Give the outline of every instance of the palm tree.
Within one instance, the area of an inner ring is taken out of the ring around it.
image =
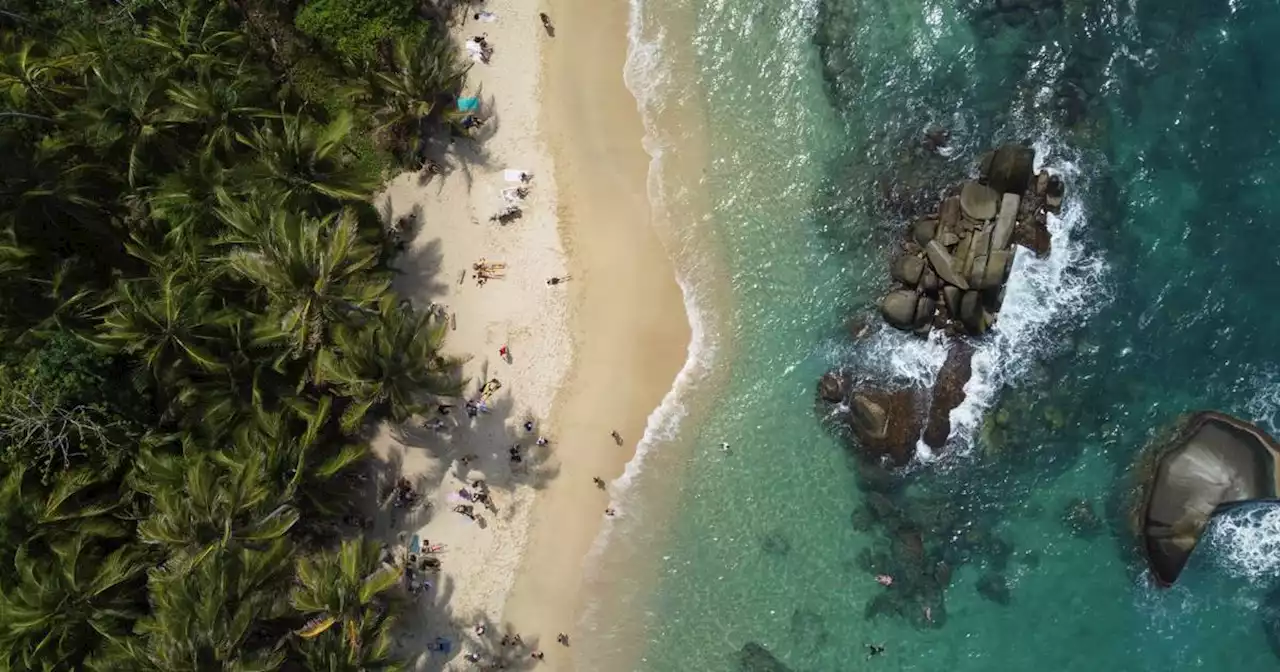
[[[390,657],[390,627],[393,623],[396,604],[387,593],[400,581],[401,572],[398,567],[381,563],[379,546],[368,540],[344,540],[339,548],[299,559],[297,566],[297,582],[291,594],[291,606],[310,620],[297,634],[302,639],[297,648],[312,664],[307,667],[314,670],[395,670],[394,660]]]
[[[107,159],[123,159],[127,166],[127,180],[130,187],[136,187],[141,183],[143,170],[154,160],[160,158],[173,159],[176,153],[173,141],[178,119],[165,96],[167,85],[155,72],[143,75],[127,71],[120,65],[99,64],[92,67],[92,74],[88,79],[88,95],[84,103],[68,114],[68,121],[75,127],[81,129],[90,146],[98,150]]]
[[[365,200],[375,185],[374,181],[340,160],[338,153],[352,128],[351,114],[344,111],[325,127],[319,129],[298,115],[281,114],[279,119],[260,123],[248,134],[237,134],[237,139],[256,153],[258,161],[250,175],[269,184],[281,194],[287,203],[297,206],[324,204],[326,199],[337,202]]]
[[[253,420],[241,423],[234,431],[234,439],[225,459],[234,460],[262,459],[266,478],[281,496],[306,513],[303,519],[308,522],[317,522],[317,516],[327,518],[339,515],[351,500],[350,481],[339,477],[348,475],[348,469],[368,455],[368,446],[363,443],[334,443],[322,440],[328,426],[334,399],[323,395],[317,402],[305,397],[288,397],[281,409],[269,410],[255,403]]]
[[[138,38],[139,42],[155,49],[167,65],[175,70],[192,72],[198,69],[212,67],[232,70],[244,55],[244,35],[238,32],[225,29],[226,25],[223,14],[225,10],[221,3],[213,3],[203,15],[198,14],[195,4],[190,4],[168,17],[151,19],[144,34]]]
[[[261,333],[263,342],[284,341],[292,357],[316,350],[325,343],[331,325],[365,314],[391,286],[388,273],[377,270],[380,249],[360,239],[356,214],[350,208],[317,220],[292,214],[278,208],[272,210],[257,231],[246,232],[254,238],[228,255],[228,263],[235,272],[263,289],[269,297],[272,311],[266,318]],[[234,228],[239,220],[229,217],[228,221]]]
[[[117,513],[130,502],[115,476],[86,468],[62,472],[45,484],[36,471],[19,465],[8,469],[0,483],[0,550],[0,657],[0,669],[79,669],[82,661],[101,652],[106,637],[126,634],[129,623],[146,610],[143,590],[144,550],[127,542],[133,531]]]
[[[257,549],[243,548],[221,552],[195,567],[177,571],[170,565],[153,573],[150,583],[151,614],[139,622],[135,633],[141,637],[121,641],[120,645],[135,664],[127,669],[172,672],[265,672],[278,669],[286,657],[281,645],[291,622],[285,592],[290,545],[278,539]]]
[[[409,306],[397,306],[393,297],[386,296],[379,302],[379,315],[368,324],[357,327],[341,325],[334,330],[334,345],[320,352],[316,364],[316,381],[321,384],[332,384],[339,393],[353,400],[343,416],[341,425],[348,431],[354,430],[374,405],[386,405],[394,421],[402,422],[421,409],[423,395],[453,396],[460,392],[461,382],[454,375],[460,360],[441,356],[440,352],[448,327],[447,320],[438,319],[434,313],[417,313]]]
[[[258,85],[263,79],[260,74],[251,70],[244,62],[233,72],[222,76],[210,66],[200,66],[194,82],[171,84],[166,94],[179,108],[178,116],[182,122],[196,126],[203,138],[202,153],[220,152],[220,156],[229,156],[235,146],[237,134],[242,134],[250,129],[252,120],[272,116],[258,105],[264,100],[264,93]]]
[[[391,50],[391,71],[373,71],[369,83],[373,98],[379,106],[375,114],[380,131],[398,129],[411,135],[415,142],[419,142],[426,126],[433,122],[449,121],[447,109],[456,99],[470,66],[461,64],[450,40],[434,35],[428,35],[415,39],[401,37],[395,41]]]
[[[163,231],[163,241],[173,249],[193,251],[203,247],[202,242],[213,239],[221,225],[212,213],[220,198],[226,198],[228,188],[233,185],[231,171],[224,169],[212,152],[202,152],[191,158],[182,169],[168,173],[160,178],[148,201],[152,222],[160,225]]]
[[[0,89],[8,94],[10,104],[17,109],[32,109],[47,113],[55,113],[61,108],[55,100],[66,95],[73,88],[59,81],[60,76],[68,74],[68,68],[76,61],[74,57],[54,57],[43,55],[33,40],[18,41],[16,35],[8,34],[0,42],[4,55],[0,62]]]
[[[101,341],[138,358],[158,380],[169,381],[190,362],[205,371],[219,371],[225,369],[225,365],[210,348],[218,339],[218,335],[235,319],[234,315],[215,306],[215,297],[208,286],[177,271],[165,271],[163,277],[124,281],[118,284],[116,294],[103,305],[111,310],[101,322]]]
[[[13,560],[16,581],[4,583],[0,590],[0,667],[7,669],[80,669],[85,660],[99,653],[109,638],[128,635],[134,621],[144,615],[146,604],[143,591],[146,566],[142,549],[133,545],[118,546],[112,551],[98,539],[86,534],[78,534],[43,544],[19,546]]]
[[[262,455],[241,459],[230,459],[217,452],[201,453],[188,449],[185,455],[162,454],[155,451],[143,451],[137,461],[134,482],[137,490],[150,496],[153,503],[152,513],[138,525],[138,536],[143,542],[162,546],[170,551],[169,566],[175,571],[187,571],[214,555],[246,549],[261,549],[283,539],[298,520],[298,513],[265,477]]]

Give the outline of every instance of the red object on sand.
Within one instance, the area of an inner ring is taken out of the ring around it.
[[[505,344],[500,348],[499,353],[501,357],[504,357],[508,356],[508,348]]]

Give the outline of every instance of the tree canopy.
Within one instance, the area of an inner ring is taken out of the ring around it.
[[[457,361],[441,355],[444,323],[393,294],[391,261],[396,249],[369,198],[390,170],[413,164],[426,141],[451,132],[450,117],[465,75],[439,15],[419,16],[416,3],[397,0],[274,2],[263,0],[13,0],[0,14],[0,172],[0,670],[391,670],[400,667],[389,653],[399,571],[382,563],[377,546],[339,523],[358,507],[367,426],[382,419],[406,420],[435,397],[458,392]]]

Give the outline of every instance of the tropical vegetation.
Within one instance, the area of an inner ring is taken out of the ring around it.
[[[394,244],[370,199],[380,180],[401,165],[420,163],[425,147],[449,141],[464,74],[439,14],[422,16],[403,0],[281,2],[254,0],[10,0],[0,12],[0,273],[0,670],[264,670],[397,670],[388,635],[397,615],[399,570],[382,562],[379,547],[342,522],[357,511],[365,485],[368,428],[379,419],[406,420],[437,397],[457,393],[456,361],[439,354],[446,329],[436,315],[400,300],[392,291]],[[346,22],[391,25],[398,29],[349,31]]]

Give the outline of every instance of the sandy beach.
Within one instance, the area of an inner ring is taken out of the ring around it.
[[[481,99],[480,115],[488,119],[476,143],[459,140],[448,155],[444,175],[404,174],[391,181],[377,203],[391,219],[414,215],[416,231],[399,263],[398,290],[419,307],[438,305],[453,321],[445,352],[465,357],[466,397],[475,398],[488,380],[501,382],[481,413],[470,419],[459,399],[452,408],[405,426],[384,426],[374,444],[383,466],[377,480],[385,494],[400,477],[408,478],[427,505],[399,509],[383,501],[374,533],[391,545],[407,546],[416,534],[424,547],[440,547],[441,572],[424,577],[431,585],[416,597],[396,649],[421,670],[475,669],[467,653],[484,663],[528,661],[533,651],[545,652],[540,669],[573,669],[570,653],[555,643],[557,633],[572,634],[581,606],[582,565],[611,499],[592,480],[611,481],[622,472],[644,430],[645,419],[665,394],[684,359],[689,336],[683,305],[668,258],[652,229],[645,187],[648,163],[634,100],[621,81],[626,48],[626,4],[566,0],[540,8],[504,0],[491,0],[482,7],[495,21],[468,20],[458,29],[459,42],[484,33],[495,51],[490,63],[473,66],[466,90]],[[504,225],[488,219],[504,206],[503,189],[528,187],[520,219]],[[484,480],[494,508],[474,504],[475,521],[452,510]],[[472,267],[479,261],[502,266],[496,278],[478,285]],[[547,36],[537,14],[550,13],[557,35]],[[533,175],[527,185],[506,180],[510,169]],[[521,635],[519,646],[501,643],[509,632]],[[618,446],[609,435],[615,429],[624,439]],[[447,641],[447,653],[429,650]]]

